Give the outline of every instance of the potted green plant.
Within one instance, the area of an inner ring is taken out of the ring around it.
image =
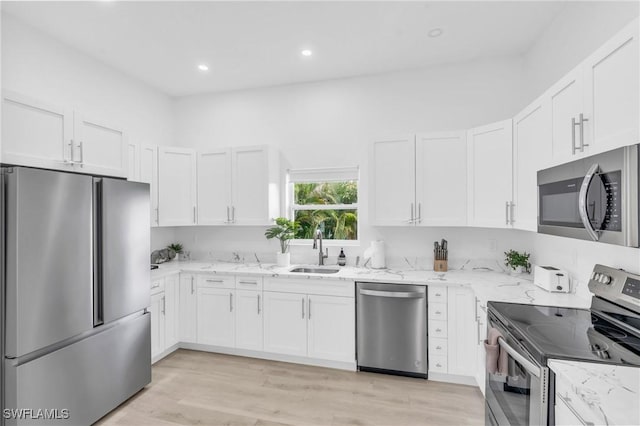
[[[280,247],[281,251],[277,253],[277,265],[285,267],[289,266],[290,262],[290,257],[289,248],[290,240],[294,239],[296,232],[301,228],[296,222],[283,217],[275,218],[275,225],[267,229],[264,236],[269,239],[277,238],[280,242]]]
[[[167,248],[169,251],[169,255],[170,259],[179,258],[179,256],[183,251],[183,245],[180,243],[173,243],[169,245],[168,244]],[[173,251],[173,256],[172,254]]]
[[[525,252],[521,253],[511,249],[503,254],[505,254],[505,265],[510,268],[510,272],[519,273],[530,272],[531,265],[529,261],[530,256],[531,255]]]

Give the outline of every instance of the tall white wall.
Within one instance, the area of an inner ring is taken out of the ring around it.
[[[2,38],[2,88],[18,92],[55,105],[68,106],[86,114],[123,127],[128,131],[130,140],[139,143],[170,145],[173,140],[173,105],[170,97],[58,41],[4,12],[2,16],[1,34]]]

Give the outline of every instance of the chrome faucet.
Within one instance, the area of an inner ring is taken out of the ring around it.
[[[324,259],[329,257],[328,256],[328,249],[326,249],[326,254],[323,253],[322,240],[322,233],[320,229],[316,229],[313,240],[313,249],[319,249],[319,261],[318,265],[323,267],[324,263]],[[319,240],[319,248],[317,243]]]

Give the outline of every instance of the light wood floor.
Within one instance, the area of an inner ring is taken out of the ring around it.
[[[179,350],[153,366],[153,380],[150,385],[99,422],[100,426],[115,425],[272,425],[278,424],[297,425],[484,425],[484,403],[481,392],[477,388],[416,379],[359,372],[352,372],[186,350]]]

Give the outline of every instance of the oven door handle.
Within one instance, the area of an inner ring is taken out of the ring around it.
[[[587,232],[594,241],[599,241],[599,232],[594,229],[589,219],[587,209],[587,205],[588,189],[594,177],[599,170],[599,165],[596,163],[591,166],[584,178],[582,183],[579,195],[579,214],[583,224]]]
[[[501,348],[505,350],[513,359],[519,363],[531,374],[537,378],[540,378],[541,372],[541,368],[527,359],[513,348],[501,337],[499,337],[498,342]]]

